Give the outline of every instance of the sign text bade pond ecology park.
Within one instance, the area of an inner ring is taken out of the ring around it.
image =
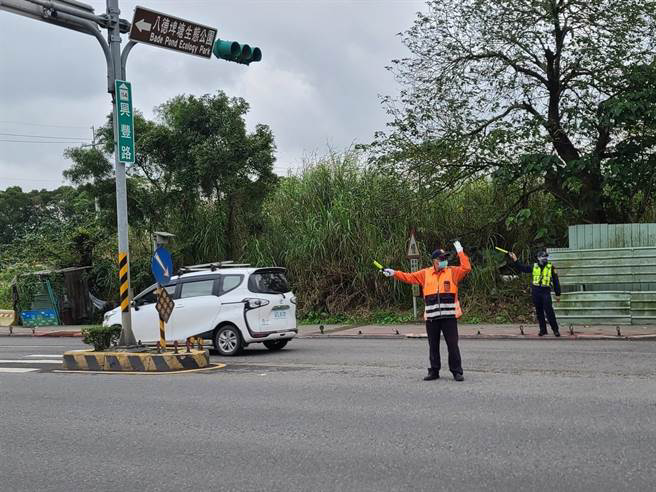
[[[211,58],[213,45],[218,31],[214,28],[194,23],[189,21],[141,7],[136,7],[129,36],[131,40],[161,47],[206,58]]]

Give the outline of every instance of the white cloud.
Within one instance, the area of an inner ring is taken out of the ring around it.
[[[127,78],[132,82],[136,107],[152,118],[154,107],[181,93],[199,95],[223,90],[230,96],[246,98],[251,107],[247,124],[264,123],[272,128],[278,149],[276,170],[283,175],[288,167],[300,166],[304,155],[325,150],[327,143],[339,150],[357,141],[368,141],[374,132],[384,127],[386,118],[378,100],[378,93],[396,93],[396,84],[384,68],[390,59],[403,55],[403,48],[395,34],[411,25],[416,11],[424,6],[421,0],[306,0],[302,1],[226,0],[219,2],[208,0],[152,0],[148,1],[120,0],[123,17],[131,20],[134,6],[138,3],[157,10],[218,28],[219,37],[244,41],[260,47],[263,52],[263,62],[247,67],[214,59],[206,60],[145,45],[136,45],[128,59]],[[111,109],[106,87],[105,63],[99,45],[93,37],[0,11],[0,120],[0,133],[61,136],[90,136],[89,127],[102,125]],[[71,164],[62,157],[64,144],[22,144],[0,141],[0,189],[17,183],[27,189],[44,187],[53,188],[63,182],[61,172]],[[86,0],[100,13],[106,9],[104,0]],[[38,126],[34,125],[66,125],[72,128]]]

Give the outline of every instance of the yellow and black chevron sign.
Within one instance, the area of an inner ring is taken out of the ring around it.
[[[164,353],[160,354],[150,353],[108,352],[65,352],[63,362],[64,368],[68,370],[103,371],[144,372],[166,372],[204,368],[209,367],[209,352],[205,350],[193,350],[189,353],[182,352],[178,354],[172,353]]]
[[[120,288],[120,303],[121,311],[125,312],[129,310],[129,297],[128,262],[128,254],[123,252],[119,252],[119,266]]]

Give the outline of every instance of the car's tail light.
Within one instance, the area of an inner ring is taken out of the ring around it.
[[[269,304],[269,300],[265,299],[257,298],[246,298],[241,301],[245,303],[246,310],[247,309],[254,309],[265,306]]]

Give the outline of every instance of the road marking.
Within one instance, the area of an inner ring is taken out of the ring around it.
[[[32,349],[37,348],[44,348],[51,349],[57,347],[70,347],[70,345],[10,345],[4,345],[0,344],[0,350],[7,350],[17,348],[28,348]]]
[[[25,373],[38,371],[40,369],[30,368],[14,368],[8,367],[10,368],[0,368],[0,373]]]
[[[28,360],[22,359],[24,360],[0,360],[0,364],[13,364],[17,363],[22,364],[56,364],[60,362],[61,361],[51,360]]]
[[[63,357],[62,354],[31,354],[33,355],[28,355],[23,358],[44,358],[42,359],[49,358],[55,358],[60,359]]]
[[[116,371],[100,371],[78,370],[55,370],[52,372],[59,373],[90,374],[99,375],[146,375],[150,376],[165,375],[179,375],[197,372],[209,371],[226,367],[226,364],[217,363],[215,364],[210,364],[210,366],[202,368],[183,370],[151,372]]]

